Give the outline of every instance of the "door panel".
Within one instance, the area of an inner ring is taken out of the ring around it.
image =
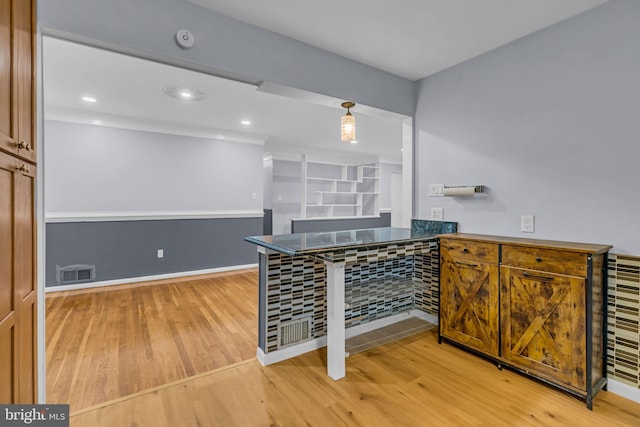
[[[12,42],[11,33],[12,1],[8,0],[0,0],[0,148],[13,153],[17,153],[17,149],[13,142],[12,119],[12,66]]]
[[[8,316],[13,309],[14,296],[13,289],[13,201],[15,166],[14,161],[7,155],[0,153],[0,237],[0,276],[0,320]]]
[[[501,282],[502,356],[515,365],[534,373],[556,379],[568,385],[585,388],[586,351],[585,322],[584,314],[585,306],[585,282],[583,278],[520,269],[509,267],[502,267]]]
[[[14,380],[15,364],[14,349],[15,317],[14,312],[0,320],[0,378],[3,378],[0,382],[0,402],[5,403],[14,402],[15,392],[15,384]]]
[[[35,163],[35,142],[33,127],[34,121],[32,117],[34,109],[33,104],[34,100],[33,85],[34,81],[32,64],[34,46],[32,16],[32,2],[27,0],[21,0],[13,2],[13,30],[14,56],[13,60],[14,84],[13,111],[15,139],[24,144],[17,154]]]
[[[444,258],[441,275],[440,310],[441,334],[446,337],[469,347],[493,356],[498,356],[498,267],[494,265],[464,262],[448,258]]]
[[[36,391],[37,387],[36,378],[36,335],[37,316],[36,309],[36,293],[32,292],[28,297],[19,303],[19,320],[17,330],[17,347],[20,358],[17,368],[18,396],[18,402],[25,404],[36,402]]]
[[[6,153],[0,152],[0,241],[0,379],[0,403],[36,403],[36,348],[36,307],[35,270],[36,266],[35,251],[35,218],[34,205],[35,189],[34,185],[36,168]]]

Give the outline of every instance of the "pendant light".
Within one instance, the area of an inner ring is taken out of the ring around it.
[[[341,140],[344,142],[351,142],[356,140],[355,118],[350,112],[350,108],[353,108],[356,104],[352,102],[342,102],[342,107],[347,109],[346,115],[341,118]]]

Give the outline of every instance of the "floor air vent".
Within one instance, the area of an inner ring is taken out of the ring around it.
[[[278,349],[302,342],[307,341],[311,339],[310,322],[310,317],[298,320],[282,323],[278,325],[277,344]]]
[[[95,265],[70,265],[64,267],[56,266],[57,278],[58,284],[70,284],[86,282],[95,280]]]

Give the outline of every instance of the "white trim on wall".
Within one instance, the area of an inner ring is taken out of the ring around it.
[[[612,379],[608,379],[607,384],[607,390],[612,393],[634,401],[640,403],[640,389],[623,383]]]
[[[248,264],[246,265],[240,265],[191,271],[179,272],[148,276],[143,276],[131,278],[109,280],[105,281],[56,286],[49,286],[44,289],[46,293],[84,289],[125,284],[129,284],[148,281],[153,281],[165,279],[169,279],[207,274],[218,273],[245,269],[258,268],[258,264]]]
[[[127,221],[159,220],[190,219],[236,218],[247,218],[264,217],[264,212],[260,210],[228,211],[142,211],[120,212],[50,212],[45,214],[45,223],[85,222]]]

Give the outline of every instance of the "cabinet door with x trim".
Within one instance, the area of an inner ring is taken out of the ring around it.
[[[501,327],[502,357],[510,363],[529,372],[563,382],[567,385],[581,388],[585,387],[586,356],[585,341],[585,278],[502,266],[500,295],[501,307]]]
[[[489,355],[498,356],[498,266],[476,261],[461,260],[452,258],[443,258],[441,275],[440,302],[440,332],[442,336]]]

